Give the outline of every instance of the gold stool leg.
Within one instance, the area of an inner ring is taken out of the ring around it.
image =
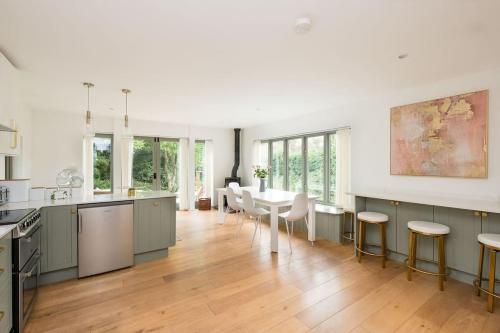
[[[495,281],[496,259],[496,251],[492,249],[490,249],[490,263],[489,270],[490,268],[489,277],[489,291],[492,295],[495,292]],[[494,297],[491,295],[488,295],[488,301],[487,308],[489,312],[493,312],[494,304]]]
[[[438,281],[439,285],[439,288],[442,292],[444,289],[444,282],[445,264],[444,260],[445,254],[444,244],[445,244],[444,236],[440,235],[442,236],[436,237],[438,238],[439,246],[439,277]]]
[[[386,236],[385,223],[381,223],[379,224],[380,234],[381,243],[382,259],[382,268],[385,268],[386,266]]]
[[[485,248],[484,244],[480,243],[480,250],[478,270],[477,280],[478,288],[477,287],[476,290],[476,295],[479,296],[481,295],[481,291],[479,288],[480,286],[481,288],[482,278],[483,269],[484,253]]]
[[[412,269],[408,267],[412,266],[413,262],[412,253],[413,255],[413,247],[415,246],[414,242],[413,233],[410,229],[408,236],[408,250],[407,267],[408,265],[407,272],[407,279],[408,281],[412,281]]]
[[[364,244],[365,240],[364,233],[365,226],[364,222],[360,220],[359,223],[358,233],[359,238],[358,247],[359,249],[364,250]],[[359,251],[358,252],[358,262],[361,263],[363,253]]]

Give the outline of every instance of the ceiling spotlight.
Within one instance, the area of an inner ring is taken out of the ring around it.
[[[310,18],[308,17],[301,17],[296,20],[295,27],[295,32],[301,34],[306,33],[310,30],[312,26],[312,22]]]
[[[398,57],[398,59],[404,59],[408,57],[408,54],[406,53],[402,54],[401,53]]]

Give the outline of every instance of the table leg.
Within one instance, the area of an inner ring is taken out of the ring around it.
[[[270,217],[271,237],[271,252],[278,252],[278,206],[270,206]]]
[[[316,200],[314,199],[310,200],[309,199],[308,216],[308,221],[309,225],[308,232],[308,240],[312,242],[316,241],[315,240],[315,224],[316,210],[315,212]]]
[[[220,224],[224,224],[225,222],[224,203],[224,195],[222,192],[218,192],[218,223]]]

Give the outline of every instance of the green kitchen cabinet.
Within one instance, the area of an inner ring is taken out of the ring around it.
[[[10,332],[12,325],[12,282],[13,284],[11,271],[12,263],[12,242],[10,233],[0,239],[0,332]]]
[[[176,207],[175,197],[173,198],[143,199],[134,201],[134,253],[138,254],[167,248],[176,244],[176,225],[175,221]]]
[[[77,266],[77,205],[67,205],[63,206],[46,207],[42,209],[41,223],[42,227],[41,234],[41,272],[45,273]]]

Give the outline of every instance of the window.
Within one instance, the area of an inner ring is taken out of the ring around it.
[[[276,189],[285,189],[285,183],[284,185],[285,175],[284,152],[284,141],[273,141],[272,144],[272,157],[271,161],[272,173],[272,187]]]
[[[113,144],[113,136],[106,134],[96,134],[93,140],[93,167],[94,187],[93,189],[95,194],[109,193],[113,193],[112,168]]]
[[[206,173],[205,166],[205,141],[196,141],[195,144],[195,200],[197,200],[204,195],[206,190],[205,187],[205,176],[206,178],[205,171]]]
[[[177,193],[179,189],[179,151],[180,147],[178,139],[169,139],[145,137],[134,137],[133,146],[132,186],[141,191],[165,190],[173,193]]]
[[[288,155],[287,153],[288,161],[288,190],[295,192],[303,192],[304,184],[304,174],[303,145],[303,140],[304,139],[300,138],[288,140],[287,149],[288,147]]]
[[[337,163],[336,148],[336,131],[323,133],[298,136],[287,138],[281,138],[276,140],[262,141],[260,149],[260,159],[261,163],[271,161],[271,172],[269,182],[269,188],[282,189],[295,192],[306,192],[319,196],[318,201],[324,204],[335,204],[336,196],[336,167]]]
[[[329,203],[334,204],[336,199],[336,134],[330,134],[329,137],[329,193]]]
[[[313,137],[307,137],[307,183],[308,193],[319,196],[319,201],[324,201],[324,192],[325,180],[324,173],[325,167],[324,140],[324,136],[317,136]]]

